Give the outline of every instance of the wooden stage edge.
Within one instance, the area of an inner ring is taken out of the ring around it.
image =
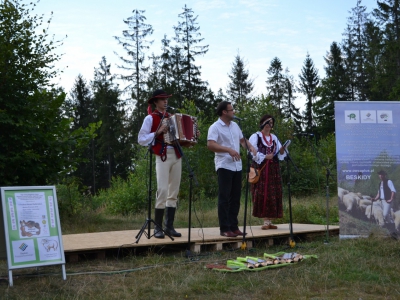
[[[182,237],[171,239],[167,236],[163,239],[157,239],[153,236],[153,228],[150,232],[151,238],[148,238],[148,231],[147,227],[138,241],[136,237],[141,230],[131,230],[91,233],[73,234],[63,235],[63,240],[64,252],[69,262],[78,261],[79,255],[93,253],[99,258],[105,258],[105,251],[109,250],[125,248],[150,247],[157,247],[177,245],[188,248],[188,228],[176,228],[176,230],[182,234]],[[190,252],[199,253],[206,248],[209,251],[216,251],[223,250],[225,246],[231,249],[238,249],[242,244],[243,238],[239,236],[235,238],[229,238],[221,236],[218,226],[211,228],[192,228],[190,233]],[[253,242],[259,240],[267,240],[269,245],[273,245],[275,240],[290,239],[290,228],[289,224],[279,224],[278,229],[272,230],[261,230],[261,226],[247,226],[246,229],[247,234],[245,239],[247,248],[252,248]],[[310,240],[316,236],[321,236],[326,235],[327,230],[329,235],[339,235],[339,226],[329,226],[329,232],[326,225],[300,224],[293,223],[293,239]],[[240,227],[241,231],[244,228]]]

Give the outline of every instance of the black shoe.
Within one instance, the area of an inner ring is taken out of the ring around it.
[[[173,237],[181,237],[182,235],[175,230],[173,226],[176,209],[177,208],[171,207],[166,207],[165,221],[164,226],[165,224],[164,230],[166,233]]]
[[[161,226],[162,226],[163,219],[164,213],[164,209],[155,209],[155,220],[154,220],[157,225],[155,225],[154,230],[154,237],[157,238],[164,238],[165,236]]]

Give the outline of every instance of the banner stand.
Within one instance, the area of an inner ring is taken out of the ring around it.
[[[12,270],[16,269],[35,267],[61,264],[63,280],[66,280],[65,258],[59,216],[55,186],[30,186],[28,187],[1,187],[2,214],[5,234],[6,253],[8,264],[9,282],[9,286],[13,286]]]

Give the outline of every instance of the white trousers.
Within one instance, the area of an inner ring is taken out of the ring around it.
[[[156,156],[156,167],[157,187],[157,191],[155,209],[163,209],[166,207],[177,207],[177,199],[179,191],[181,178],[181,171],[182,159],[178,159],[173,148],[169,149],[168,147],[167,152],[167,159],[163,162],[160,156]]]
[[[387,223],[394,223],[393,219],[391,215],[391,206],[392,202],[389,203],[385,200],[381,200],[381,205],[383,212],[383,216],[386,224]]]

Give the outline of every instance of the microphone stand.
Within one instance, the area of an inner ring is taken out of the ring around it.
[[[181,158],[184,159],[188,169],[189,177],[189,203],[188,230],[188,238],[187,247],[185,255],[188,258],[193,256],[190,250],[191,236],[191,222],[192,200],[193,180],[194,178],[196,186],[198,186],[198,182],[187,158],[183,151],[182,147],[176,137],[176,133],[175,126],[170,126],[170,132],[168,133],[172,139],[173,143],[177,148],[180,154],[181,154]],[[169,108],[174,108],[170,107],[166,107]]]
[[[152,183],[152,153],[153,155],[152,146],[156,138],[156,134],[155,134],[153,139],[148,145],[148,150],[145,156],[145,159],[150,152],[149,161],[149,173],[148,196],[148,216],[145,222],[136,236],[136,244],[138,243],[140,239],[143,234],[149,239],[155,234],[151,235],[151,223],[152,223],[165,233],[164,234],[168,236],[172,241],[174,240],[171,235],[164,231],[162,227],[162,224],[158,224],[152,219],[151,218],[151,213],[152,191],[151,187]],[[158,126],[155,132],[157,132],[161,125],[165,117],[165,113],[164,113]],[[147,234],[145,230],[147,226],[148,232],[147,230]]]
[[[289,221],[290,237],[289,246],[293,249],[296,245],[295,240],[294,242],[293,227],[292,209],[291,198],[290,177],[290,166],[289,161],[290,161],[298,173],[299,171],[297,167],[294,163],[290,156],[288,151],[287,151],[285,147],[284,150],[286,154],[285,160],[287,164],[287,181],[288,191],[289,211]],[[278,136],[277,138],[278,142],[282,145],[280,142]]]
[[[330,199],[329,192],[329,184],[330,170],[319,156],[318,152],[309,138],[310,135],[307,134],[307,141],[311,146],[313,150],[316,155],[317,159],[319,160],[320,164],[324,166],[326,170],[326,221],[327,225],[326,230],[326,238],[325,243],[329,243],[329,197]],[[372,207],[371,210],[372,212]]]
[[[249,175],[252,156],[251,152],[250,152],[246,137],[243,135],[244,136],[247,152],[247,157],[246,176],[246,181],[245,200],[244,219],[243,224],[243,232],[241,250],[246,250],[247,249],[247,245],[245,237],[246,235],[247,212],[248,195],[249,191],[249,183],[248,179]],[[237,118],[234,118],[239,121],[239,126],[241,129],[241,119]],[[257,172],[256,170],[255,168],[255,172]]]

